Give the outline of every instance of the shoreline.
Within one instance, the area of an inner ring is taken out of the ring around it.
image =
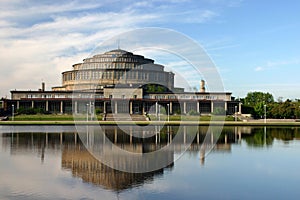
[[[24,125],[29,125],[27,126],[34,125],[77,125],[139,125],[143,126],[152,125],[197,125],[210,126],[208,125],[225,126],[300,126],[300,122],[298,121],[279,121],[281,120],[275,121],[269,121],[265,122],[257,120],[259,121],[246,121],[248,122],[242,121],[187,121],[168,121],[170,122],[164,121],[88,121],[90,122],[84,121],[0,121],[0,126]]]

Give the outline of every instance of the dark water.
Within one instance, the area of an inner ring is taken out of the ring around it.
[[[145,173],[128,173],[115,170],[101,163],[90,154],[73,127],[65,127],[53,126],[47,127],[0,127],[0,199],[108,199],[230,199],[299,199],[300,193],[300,130],[296,127],[254,127],[225,127],[221,135],[213,133],[208,133],[209,141],[204,138],[208,127],[200,127],[188,150],[177,160],[183,151],[182,147],[190,138],[189,131],[191,127],[187,127],[180,143],[176,144],[170,152],[173,162],[161,169]],[[142,154],[146,151],[153,151],[172,142],[178,131],[178,127],[165,127],[161,129],[160,134],[144,139],[127,136],[131,127],[123,127],[121,131],[116,127],[106,126],[105,131],[106,137],[119,147],[133,152]],[[213,149],[204,153],[201,149],[203,142],[209,147],[216,143]],[[158,129],[153,126],[147,129],[147,133]],[[133,135],[143,131],[142,130],[133,130]]]

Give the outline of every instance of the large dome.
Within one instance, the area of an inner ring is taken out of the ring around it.
[[[114,85],[118,84],[125,85],[136,85],[140,86],[145,84],[152,83],[163,85],[170,89],[174,89],[174,74],[171,72],[164,72],[164,65],[155,64],[153,60],[145,57],[141,55],[137,55],[121,49],[115,49],[101,54],[97,54],[91,57],[84,59],[82,63],[72,65],[74,70],[63,72],[63,80],[62,87],[52,89],[57,90],[82,90],[97,89],[105,87],[107,85]]]

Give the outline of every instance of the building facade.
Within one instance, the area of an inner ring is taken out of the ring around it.
[[[122,50],[117,49],[85,59],[81,63],[73,65],[73,70],[62,72],[62,86],[54,87],[49,91],[45,91],[45,83],[42,83],[41,89],[34,91],[33,90],[25,91],[15,90],[11,91],[11,99],[3,99],[2,104],[3,109],[9,113],[13,109],[16,111],[21,108],[26,109],[38,109],[50,113],[85,113],[89,110],[97,110],[103,113],[125,113],[132,114],[159,113],[161,107],[168,110],[169,114],[187,114],[193,111],[202,114],[211,114],[218,108],[222,108],[228,114],[232,114],[236,112],[241,112],[241,106],[238,101],[233,101],[230,92],[207,92],[205,89],[205,82],[201,80],[199,92],[186,92],[181,88],[174,88],[174,73],[165,71],[163,65],[155,64],[154,60]]]

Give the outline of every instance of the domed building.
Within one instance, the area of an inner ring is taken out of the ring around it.
[[[84,63],[74,64],[73,66],[73,70],[64,72],[62,74],[62,87],[53,87],[53,91],[83,90],[98,89],[102,89],[106,86],[112,85],[138,87],[151,83],[158,83],[172,90],[174,89],[174,73],[164,71],[164,65],[154,64],[154,60],[146,58],[143,56],[134,54],[120,49],[116,49],[102,54],[94,55],[93,57],[84,59]]]
[[[174,88],[174,73],[166,71],[164,66],[156,63],[151,59],[120,49],[116,49],[84,59],[82,63],[74,64],[71,70],[62,73],[62,86],[53,87],[50,91],[45,91],[45,83],[42,83],[42,87],[37,90],[15,90],[11,91],[11,99],[3,99],[2,104],[2,109],[8,114],[21,109],[36,109],[43,112],[50,113],[87,113],[94,114],[95,110],[105,115],[104,119],[111,120],[105,117],[110,113],[121,113],[146,115],[144,113],[150,113],[158,115],[162,106],[168,114],[187,114],[191,112],[201,114],[211,114],[218,108],[222,108],[228,115],[237,112],[241,113],[241,104],[233,99],[230,92],[207,92],[205,89],[205,80],[200,80],[200,91],[196,92],[186,92],[181,88]]]

